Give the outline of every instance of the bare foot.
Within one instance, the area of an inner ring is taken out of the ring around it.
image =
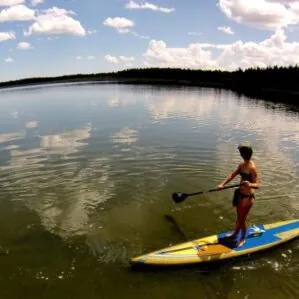
[[[237,244],[237,246],[238,248],[243,246],[245,243],[246,242],[245,239],[241,239]]]

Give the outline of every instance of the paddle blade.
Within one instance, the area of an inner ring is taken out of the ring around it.
[[[188,196],[188,194],[182,193],[173,193],[172,196],[173,201],[177,203],[179,203],[185,200]]]

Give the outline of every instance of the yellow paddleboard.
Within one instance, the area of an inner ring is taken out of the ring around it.
[[[290,220],[263,225],[251,226],[247,229],[246,240],[245,244],[240,247],[236,245],[240,238],[240,233],[237,239],[233,240],[225,236],[232,232],[230,231],[226,232],[211,236],[210,236],[158,250],[141,256],[135,257],[130,260],[131,265],[146,265],[159,266],[184,265],[228,259],[243,255],[254,253],[260,251],[265,250],[291,240],[299,236],[299,220]]]

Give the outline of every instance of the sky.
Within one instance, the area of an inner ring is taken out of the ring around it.
[[[0,81],[40,76],[56,76],[68,74],[107,72],[139,67],[175,67],[197,69],[207,69],[234,70],[240,68],[245,69],[249,67],[264,67],[274,65],[285,66],[299,64],[299,0],[151,0],[147,1],[129,0],[0,0]]]

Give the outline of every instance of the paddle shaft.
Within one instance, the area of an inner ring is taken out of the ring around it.
[[[207,191],[195,192],[196,193],[185,194],[188,196],[192,196],[201,194],[211,192],[219,191],[230,188],[238,187],[242,186],[240,184],[236,184],[236,185],[227,186],[222,188],[218,190],[219,189],[211,189]]]

